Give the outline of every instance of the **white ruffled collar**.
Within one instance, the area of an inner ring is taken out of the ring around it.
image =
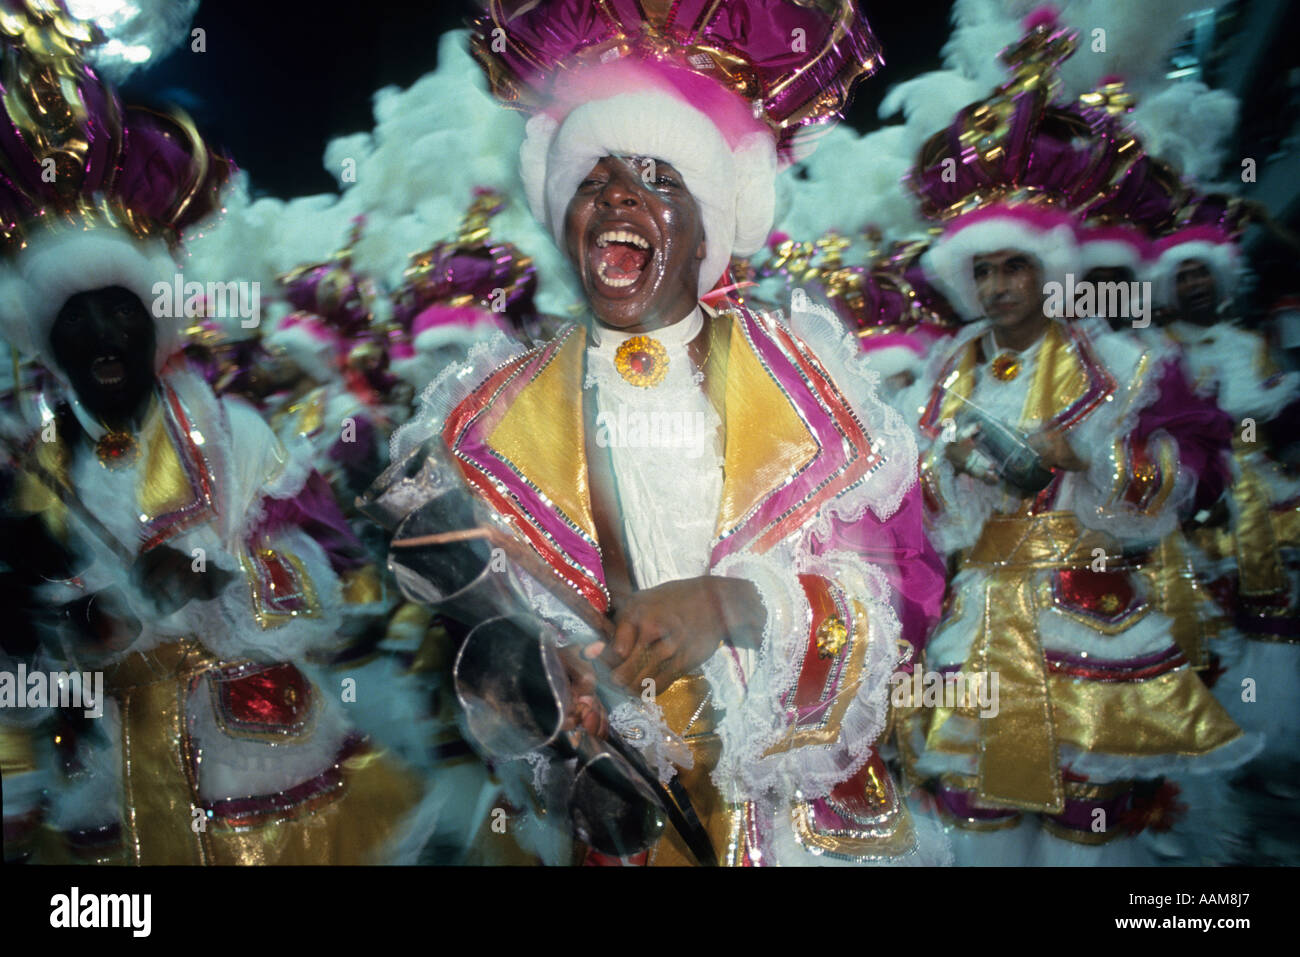
[[[1009,353],[1019,356],[1023,359],[1027,360],[1035,356],[1047,338],[1047,332],[1051,326],[1045,327],[1044,332],[1035,342],[1021,350],[1017,350],[1010,347],[1002,347],[997,344],[994,329],[991,325],[982,335],[981,343],[984,355],[984,364],[989,364],[997,357]]]
[[[684,319],[650,333],[631,333],[599,328],[593,322],[587,348],[589,359],[584,388],[598,386],[610,394],[620,394],[635,404],[645,400],[652,394],[658,397],[656,401],[667,401],[671,394],[687,395],[697,391],[704,374],[695,368],[687,346],[702,332],[704,319],[701,307],[697,305]],[[667,371],[663,381],[649,389],[639,387],[625,380],[618,370],[616,355],[620,347],[637,335],[644,335],[660,343],[664,348],[667,359]]]
[[[671,354],[684,353],[688,344],[699,334],[703,327],[703,312],[699,304],[688,315],[681,320],[648,333],[625,332],[600,326],[598,322],[593,321],[590,328],[588,349],[595,353],[608,356],[611,360],[620,346],[629,339],[639,335],[644,335],[657,341]]]

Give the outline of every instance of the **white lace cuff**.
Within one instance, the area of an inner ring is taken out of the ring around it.
[[[629,744],[641,753],[649,766],[655,769],[661,783],[666,785],[676,773],[677,767],[687,771],[693,767],[693,756],[688,745],[670,730],[659,707],[655,704],[637,699],[629,699],[616,706],[609,714],[609,724]]]

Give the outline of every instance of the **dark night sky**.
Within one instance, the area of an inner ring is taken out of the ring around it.
[[[464,24],[477,8],[468,2],[375,4],[378,16],[365,15],[369,5],[337,0],[203,0],[193,25],[206,29],[206,53],[192,53],[188,45],[131,79],[124,92],[127,101],[179,104],[190,112],[213,144],[225,147],[251,175],[257,192],[286,197],[334,190],[336,184],[320,164],[326,142],[335,135],[371,129],[371,94],[388,84],[406,87],[435,66],[438,40],[443,32]],[[938,50],[948,33],[947,19],[952,0],[914,0],[908,4],[868,2],[868,15],[885,51],[886,68],[861,84],[849,120],[862,130],[874,126],[877,105],[891,83],[940,66]]]

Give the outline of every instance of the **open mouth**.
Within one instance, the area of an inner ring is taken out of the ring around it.
[[[654,255],[654,248],[646,238],[627,229],[608,229],[595,236],[592,256],[598,281],[610,289],[630,289],[642,279]]]
[[[90,370],[92,377],[98,385],[105,387],[113,387],[121,385],[125,381],[127,371],[125,363],[119,358],[115,356],[98,357],[93,363]]]

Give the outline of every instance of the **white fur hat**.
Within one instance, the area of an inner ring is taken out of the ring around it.
[[[1135,275],[1141,273],[1151,257],[1151,243],[1141,231],[1134,227],[1123,225],[1086,226],[1081,224],[1075,231],[1079,249],[1079,272],[1084,275],[1096,268],[1130,268]]]
[[[70,296],[118,285],[136,294],[155,318],[156,340],[154,367],[160,369],[181,344],[183,320],[161,315],[155,307],[155,284],[164,283],[170,290],[177,268],[166,243],[163,239],[138,240],[119,227],[100,226],[89,228],[44,230],[30,237],[28,244],[12,261],[6,264],[0,277],[0,332],[19,352],[36,358],[54,373],[60,372],[51,352],[49,336],[57,315]]]
[[[729,138],[714,120],[669,89],[642,87],[640,91],[623,92],[577,105],[560,121],[543,112],[529,120],[521,153],[521,173],[532,212],[549,230],[563,249],[565,212],[580,182],[600,159],[611,154],[648,156],[674,166],[683,176],[684,184],[699,205],[706,238],[706,255],[699,274],[699,294],[705,293],[719,281],[733,255],[750,256],[764,246],[774,218],[777,159],[775,138],[765,130]]]
[[[328,323],[312,313],[298,311],[289,313],[279,319],[274,329],[263,338],[268,348],[281,350],[303,370],[319,383],[329,382],[339,377],[347,343]]]
[[[1232,298],[1240,281],[1241,265],[1236,243],[1225,233],[1211,226],[1198,225],[1185,228],[1162,238],[1156,242],[1154,248],[1155,258],[1149,273],[1155,305],[1169,309],[1176,305],[1176,278],[1180,265],[1189,261],[1203,261],[1211,271],[1220,301]]]

